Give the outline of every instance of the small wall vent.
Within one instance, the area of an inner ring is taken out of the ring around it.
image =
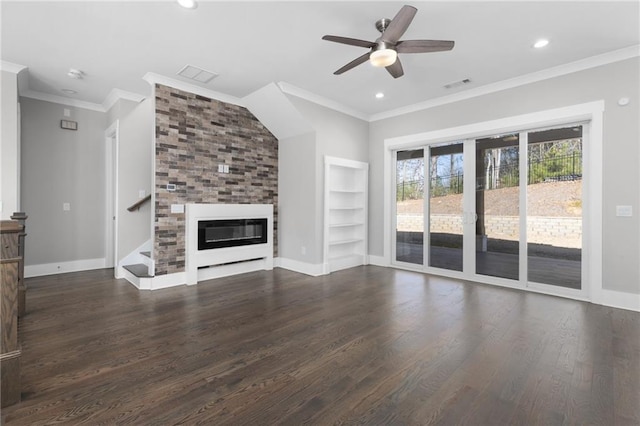
[[[444,88],[449,89],[459,87],[470,83],[472,81],[471,80],[467,78],[462,80],[450,83],[444,85]]]
[[[216,77],[218,76],[218,74],[187,64],[181,70],[177,72],[177,75],[205,84],[208,83]]]

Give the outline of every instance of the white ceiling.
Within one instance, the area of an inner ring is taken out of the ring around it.
[[[104,2],[82,1],[63,2],[1,1],[1,60],[29,67],[30,90],[100,104],[113,88],[145,95],[150,94],[150,85],[141,78],[149,72],[181,80],[176,74],[186,63],[220,74],[204,88],[241,98],[273,82],[283,82],[331,100],[369,116],[640,44],[640,3],[636,1],[614,2],[539,1],[463,2],[444,1],[302,2],[241,1],[225,2],[201,0],[196,10],[183,9],[173,1],[116,1]],[[418,13],[402,39],[434,39],[453,40],[457,43],[451,52],[400,55],[406,74],[395,80],[383,69],[374,68],[366,63],[340,76],[333,75],[334,71],[366,51],[362,48],[322,41],[321,37],[326,34],[373,40],[379,35],[373,23],[383,17],[392,18],[404,3],[418,7]],[[460,88],[444,89],[443,85],[469,77],[473,83]],[[73,80],[66,76],[69,68],[78,68],[86,74],[84,80]],[[541,36],[551,41],[546,49],[533,49],[532,44]],[[77,90],[78,94],[66,96],[62,88]],[[379,90],[387,95],[381,101],[374,98]]]

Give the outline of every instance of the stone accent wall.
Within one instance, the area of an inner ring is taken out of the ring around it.
[[[278,140],[246,108],[222,102],[161,85],[156,86],[155,201],[155,232],[154,245],[155,275],[162,275],[185,271],[185,213],[171,213],[171,204],[206,203],[235,204],[274,204],[274,258],[277,254],[277,239]],[[229,164],[230,173],[218,173],[218,164]],[[172,192],[167,190],[167,184],[176,184],[176,190]]]

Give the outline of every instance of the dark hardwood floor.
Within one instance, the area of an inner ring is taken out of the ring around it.
[[[111,269],[28,279],[28,312],[21,323],[23,402],[1,411],[4,425],[82,424],[97,425],[125,424],[142,425],[205,424],[215,425],[328,424],[415,425],[419,424],[522,425],[640,425],[640,314],[549,296],[440,278],[413,272],[367,266],[315,278],[280,269],[253,273],[152,292],[140,292],[123,280],[111,279]]]

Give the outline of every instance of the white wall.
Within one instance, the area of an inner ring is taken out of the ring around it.
[[[28,232],[25,264],[28,269],[51,273],[70,269],[82,269],[82,261],[86,262],[87,268],[96,267],[105,256],[105,151],[104,134],[107,114],[28,98],[21,98],[22,146],[22,207],[28,216]],[[60,119],[78,121],[78,131],[61,129]],[[70,203],[70,211],[63,211],[63,203]],[[64,117],[64,109],[70,110],[70,117]]]
[[[125,117],[138,106],[138,102],[131,101],[122,99],[120,99],[113,104],[113,105],[107,112],[107,121],[108,125],[110,125],[117,120],[121,120]]]
[[[369,254],[383,256],[383,167],[384,139],[448,128],[593,101],[605,100],[604,122],[603,195],[603,289],[640,293],[640,272],[637,265],[640,258],[640,175],[638,166],[640,131],[639,119],[640,89],[639,85],[640,59],[635,58],[494,93],[375,122],[370,126],[370,183]],[[635,215],[631,218],[615,217],[615,205],[631,205]],[[617,101],[624,96],[629,97],[632,101],[625,107],[618,106]]]
[[[118,255],[120,260],[146,241],[151,238],[152,203],[148,202],[137,211],[130,212],[126,209],[140,199],[139,191],[144,190],[146,195],[151,194],[153,140],[152,131],[154,124],[154,118],[153,103],[149,98],[140,103],[121,100],[116,103],[119,112],[111,118],[119,119],[118,198]]]
[[[18,107],[18,91],[17,74],[2,69],[0,77],[0,91],[1,95],[0,112],[1,119],[0,142],[0,201],[1,205],[0,218],[7,221],[13,213],[20,211],[20,146],[18,138]]]

